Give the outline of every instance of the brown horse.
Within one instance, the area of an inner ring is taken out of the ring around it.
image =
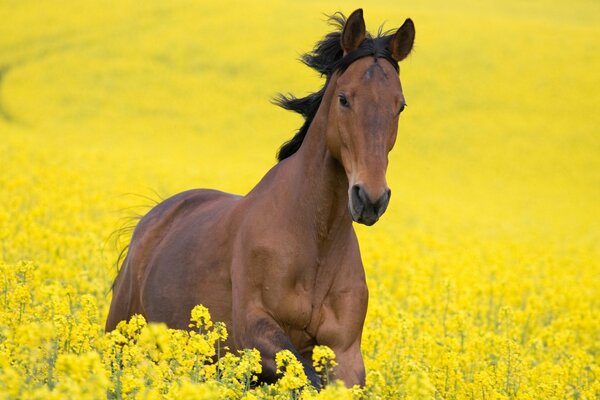
[[[216,320],[225,322],[230,331],[228,345],[231,351],[244,348],[257,348],[262,355],[263,369],[261,380],[268,382],[276,381],[275,354],[284,349],[292,351],[301,362],[311,383],[319,388],[321,382],[311,365],[312,348],[319,343],[334,349],[338,362],[334,375],[348,386],[365,384],[365,371],[360,348],[362,331],[367,308],[368,292],[357,240],[351,221],[373,225],[384,212],[391,197],[386,181],[387,157],[395,142],[400,113],[406,105],[398,75],[398,63],[411,52],[415,34],[413,22],[409,19],[393,34],[380,33],[374,37],[366,33],[362,10],[358,9],[346,20],[340,13],[331,17],[341,30],[328,34],[310,53],[303,56],[303,62],[327,77],[325,87],[304,98],[280,97],[282,107],[302,113],[307,120],[294,138],[282,146],[278,155],[279,161],[247,195],[243,197],[212,190],[192,190],[175,195],[159,204],[140,220],[133,234],[128,252],[115,283],[106,329],[113,330],[119,321],[140,313],[150,321],[163,321],[170,327],[187,329],[191,310],[197,303],[207,306]]]

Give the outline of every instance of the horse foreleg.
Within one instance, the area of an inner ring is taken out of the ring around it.
[[[338,364],[333,370],[334,379],[339,379],[343,381],[347,387],[351,387],[355,385],[364,386],[365,384],[365,369],[360,347],[360,343],[357,342],[349,348],[344,350],[333,346],[332,349],[336,355],[336,359]]]
[[[277,353],[283,350],[290,350],[302,365],[305,373],[309,381],[314,387],[319,389],[321,385],[320,379],[309,361],[302,357],[281,327],[269,316],[265,313],[255,314],[249,314],[247,312],[243,323],[234,324],[234,339],[238,348],[255,348],[260,351],[262,360],[262,372],[259,377],[262,382],[273,383],[281,377],[277,372],[275,357]],[[234,321],[240,321],[240,318],[234,318]]]
[[[334,369],[334,378],[343,380],[347,388],[356,385],[365,386],[365,368],[360,348],[362,332],[368,301],[368,290],[365,283],[358,283],[353,286],[339,290],[333,290],[326,304],[321,310],[321,323],[318,328],[316,337],[317,343],[328,346],[334,351],[338,365]]]

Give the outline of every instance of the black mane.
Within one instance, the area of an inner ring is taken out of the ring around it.
[[[282,145],[277,155],[278,161],[281,161],[295,153],[300,147],[312,121],[318,109],[330,78],[335,71],[344,72],[354,61],[367,56],[371,56],[375,58],[383,58],[389,61],[398,72],[400,67],[387,48],[392,36],[380,28],[375,38],[368,33],[365,39],[358,49],[343,56],[343,51],[341,45],[341,34],[347,18],[342,13],[338,12],[329,17],[330,24],[336,26],[337,30],[326,35],[324,39],[319,42],[312,51],[301,56],[301,61],[327,78],[325,84],[321,89],[302,98],[298,98],[292,95],[285,96],[280,94],[273,102],[285,109],[299,113],[305,118],[304,123],[292,139]]]

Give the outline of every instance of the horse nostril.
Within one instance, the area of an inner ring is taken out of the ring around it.
[[[351,190],[352,202],[352,207],[356,213],[361,213],[365,206],[365,204],[363,198],[363,192],[362,188],[358,185],[353,185],[353,186]]]
[[[389,201],[391,197],[391,191],[388,187],[384,193],[376,202],[374,205],[374,210],[378,217],[379,217],[384,213],[387,208]]]
[[[386,188],[381,196],[376,201],[372,201],[367,192],[361,184],[356,184],[351,187],[349,195],[350,197],[350,210],[353,220],[368,225],[373,225],[386,210],[388,205],[391,194],[390,188]]]
[[[353,192],[357,199],[360,200],[361,204],[366,207],[367,206],[372,204],[372,203],[367,193],[362,186],[357,184],[353,186]]]

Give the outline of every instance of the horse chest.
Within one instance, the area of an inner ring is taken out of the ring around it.
[[[276,279],[270,279],[263,285],[263,299],[268,307],[282,324],[294,329],[304,332],[307,327],[314,324],[314,319],[318,316],[323,305],[326,301],[326,297],[334,283],[330,271],[325,270],[329,267],[323,264],[320,259],[316,259],[312,263],[288,268],[288,274],[283,275]]]

